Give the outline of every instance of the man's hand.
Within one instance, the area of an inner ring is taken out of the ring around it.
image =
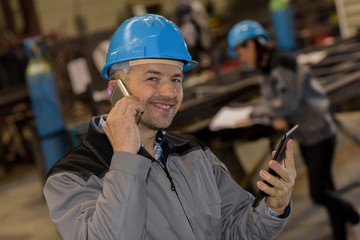
[[[268,194],[269,196],[266,197],[266,202],[269,208],[276,213],[277,216],[281,216],[284,212],[290,201],[293,187],[295,183],[296,172],[293,155],[293,142],[291,139],[287,142],[286,149],[285,158],[281,164],[272,159],[269,163],[269,167],[275,171],[279,176],[274,176],[266,171],[262,170],[260,172],[260,177],[272,185],[273,187],[268,186],[267,184],[261,181],[256,182],[259,189]],[[273,155],[274,157],[275,152],[274,150]]]
[[[115,106],[111,110],[103,127],[104,131],[108,138],[113,148],[113,151],[124,151],[136,154],[140,148],[140,139],[139,130],[136,122],[136,118],[137,112],[143,112],[143,108],[137,97],[133,96],[127,96],[116,102]]]

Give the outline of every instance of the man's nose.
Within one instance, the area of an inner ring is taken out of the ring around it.
[[[160,95],[166,97],[171,98],[171,99],[176,97],[177,95],[177,91],[176,87],[173,82],[169,81],[165,81],[161,86],[160,91]]]

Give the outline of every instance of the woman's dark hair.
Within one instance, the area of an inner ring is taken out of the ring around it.
[[[259,40],[255,38],[247,40],[239,45],[242,47],[247,47],[248,43],[249,40],[253,40],[255,44],[256,54],[256,65],[257,67],[262,69],[266,67],[268,65],[268,61],[269,53],[271,50],[268,45],[261,44]]]
[[[253,39],[255,43],[257,59],[256,65],[260,68],[262,69],[266,67],[268,65],[268,61],[269,55],[270,50],[268,45],[264,45],[259,42],[258,39]]]

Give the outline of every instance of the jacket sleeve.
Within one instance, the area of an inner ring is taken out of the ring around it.
[[[261,86],[262,97],[258,104],[254,108],[254,110],[251,115],[252,119],[261,118],[270,118],[270,120],[279,117],[287,117],[298,108],[302,99],[302,90],[304,78],[308,75],[301,75],[304,73],[304,69],[299,66],[298,73],[293,70],[279,66],[272,70],[270,75],[265,77],[264,81]]]
[[[82,178],[74,174],[64,173],[58,173],[50,177],[45,184],[43,190],[49,209],[51,218],[57,227],[60,233],[64,239],[129,239],[136,240],[145,238],[146,190],[145,182],[151,163],[149,160],[138,155],[122,152],[114,152],[109,170],[102,179],[92,176],[86,181]]]
[[[270,215],[268,207],[266,205],[264,200],[262,200],[258,207],[254,210],[251,205],[254,199],[254,196],[242,188],[232,179],[225,166],[214,156],[215,161],[214,172],[221,198],[222,206],[222,240],[241,239],[257,240],[264,239],[274,239],[281,231],[284,227],[287,221],[287,218],[279,218]],[[291,211],[291,205],[289,205],[289,211]]]

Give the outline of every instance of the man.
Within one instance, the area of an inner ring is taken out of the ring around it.
[[[286,131],[292,126],[298,123],[300,128],[293,134],[299,143],[301,152],[309,172],[311,196],[315,202],[326,207],[330,217],[335,240],[346,240],[346,223],[354,224],[359,223],[359,215],[352,205],[343,199],[336,193],[331,172],[331,165],[336,143],[336,127],[329,110],[329,101],[321,86],[312,76],[308,67],[298,64],[295,59],[276,50],[273,43],[269,41],[268,33],[257,21],[245,20],[234,25],[229,32],[228,37],[229,53],[233,52],[247,69],[259,69],[264,76],[261,86],[262,99],[255,107],[249,119],[259,119],[263,122],[269,122],[275,130]]]
[[[88,134],[80,146],[72,150],[51,169],[44,187],[44,192],[49,209],[51,218],[64,239],[142,239],[167,240],[182,239],[186,240],[237,239],[273,239],[283,228],[291,209],[290,197],[296,173],[293,158],[291,140],[287,146],[286,156],[283,166],[271,160],[269,166],[276,171],[280,177],[275,177],[262,170],[260,175],[275,187],[270,187],[262,182],[258,183],[259,188],[270,195],[255,210],[250,206],[255,197],[245,191],[233,181],[224,165],[213,155],[211,151],[194,137],[168,133],[165,130],[171,123],[180,106],[183,96],[182,86],[183,72],[196,66],[196,62],[192,60],[178,28],[164,17],[150,14],[129,19],[118,28],[112,38],[102,74],[103,78],[110,79],[109,87],[112,91],[117,80],[122,79],[131,95],[123,98],[116,103],[107,116],[94,117],[91,121]],[[141,114],[139,122],[135,119]]]

